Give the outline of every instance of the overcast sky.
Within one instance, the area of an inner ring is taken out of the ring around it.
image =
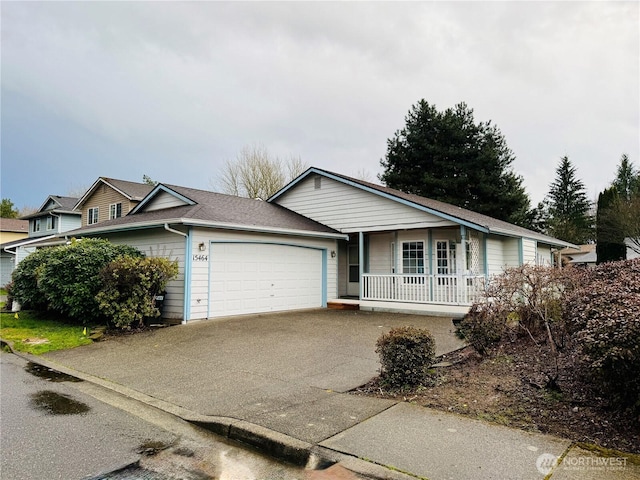
[[[638,2],[512,2],[336,3],[270,2],[250,3],[196,2],[1,2],[1,36],[1,197],[11,199],[17,207],[39,207],[49,194],[65,195],[90,186],[100,175],[139,182],[145,174],[158,181],[209,190],[225,161],[233,158],[245,145],[260,144],[277,157],[298,156],[311,165],[349,175],[367,171],[375,182],[389,137],[402,127],[409,108],[422,98],[442,110],[464,101],[474,110],[476,121],[491,121],[499,126],[516,157],[513,169],[522,176],[533,203],[540,201],[547,192],[561,156],[569,156],[592,199],[611,181],[623,152],[639,166],[640,142],[639,109],[640,19]]]

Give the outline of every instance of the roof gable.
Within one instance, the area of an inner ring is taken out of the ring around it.
[[[73,197],[69,197],[54,195],[49,195],[43,204],[38,210],[38,212],[45,212],[55,210],[73,211],[75,205],[78,201],[78,198]]]
[[[129,213],[130,216],[139,212],[160,210],[180,206],[196,205],[196,202],[175,190],[163,184],[157,184],[149,194],[135,207]]]
[[[320,169],[312,166],[305,172],[267,200],[271,202],[277,202],[277,199],[293,189],[307,177],[314,174],[326,177],[377,196],[381,196],[467,227],[486,233],[492,233],[498,235],[527,238],[554,246],[572,246],[572,244],[494,218],[443,202],[412,194],[408,194],[398,190]]]
[[[76,203],[73,209],[80,209],[85,202],[95,194],[100,186],[106,186],[112,189],[131,201],[140,202],[154,187],[147,184],[115,179],[104,177],[99,177],[94,183]]]

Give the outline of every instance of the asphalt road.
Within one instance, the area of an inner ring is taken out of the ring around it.
[[[137,461],[140,456],[137,452],[152,442],[159,444],[170,444],[178,440],[175,435],[110,406],[78,390],[68,378],[52,376],[49,371],[39,369],[16,355],[1,353],[0,358],[0,378],[1,382],[0,409],[0,427],[1,477],[14,480],[63,479],[78,479],[115,469],[129,463]]]
[[[131,480],[144,478],[150,480],[200,480],[211,478],[222,480],[246,480],[265,479],[300,480],[355,479],[362,478],[336,465],[320,470],[310,470],[283,463],[204,431],[168,414],[87,382],[79,382],[69,377],[31,363],[14,354],[0,353],[0,478],[16,480],[85,479]],[[134,466],[115,472],[136,461]]]

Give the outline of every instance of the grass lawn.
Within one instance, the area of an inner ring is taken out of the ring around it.
[[[16,319],[14,313],[0,313],[0,337],[4,340],[11,341],[15,350],[35,354],[41,354],[51,351],[71,348],[92,343],[92,341],[84,335],[82,326],[69,325],[59,320],[55,320],[27,311],[21,311]]]

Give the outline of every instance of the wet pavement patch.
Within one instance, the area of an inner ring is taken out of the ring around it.
[[[25,366],[25,370],[29,373],[35,376],[46,380],[52,382],[82,382],[82,380],[78,378],[57,371],[41,365],[31,362],[30,362]]]
[[[90,407],[87,405],[74,399],[70,396],[51,391],[46,390],[32,394],[30,403],[31,407],[37,410],[43,411],[50,415],[71,415],[82,414],[90,411]]]
[[[113,472],[96,476],[87,480],[175,480],[175,477],[165,475],[161,473],[148,470],[135,464]]]

